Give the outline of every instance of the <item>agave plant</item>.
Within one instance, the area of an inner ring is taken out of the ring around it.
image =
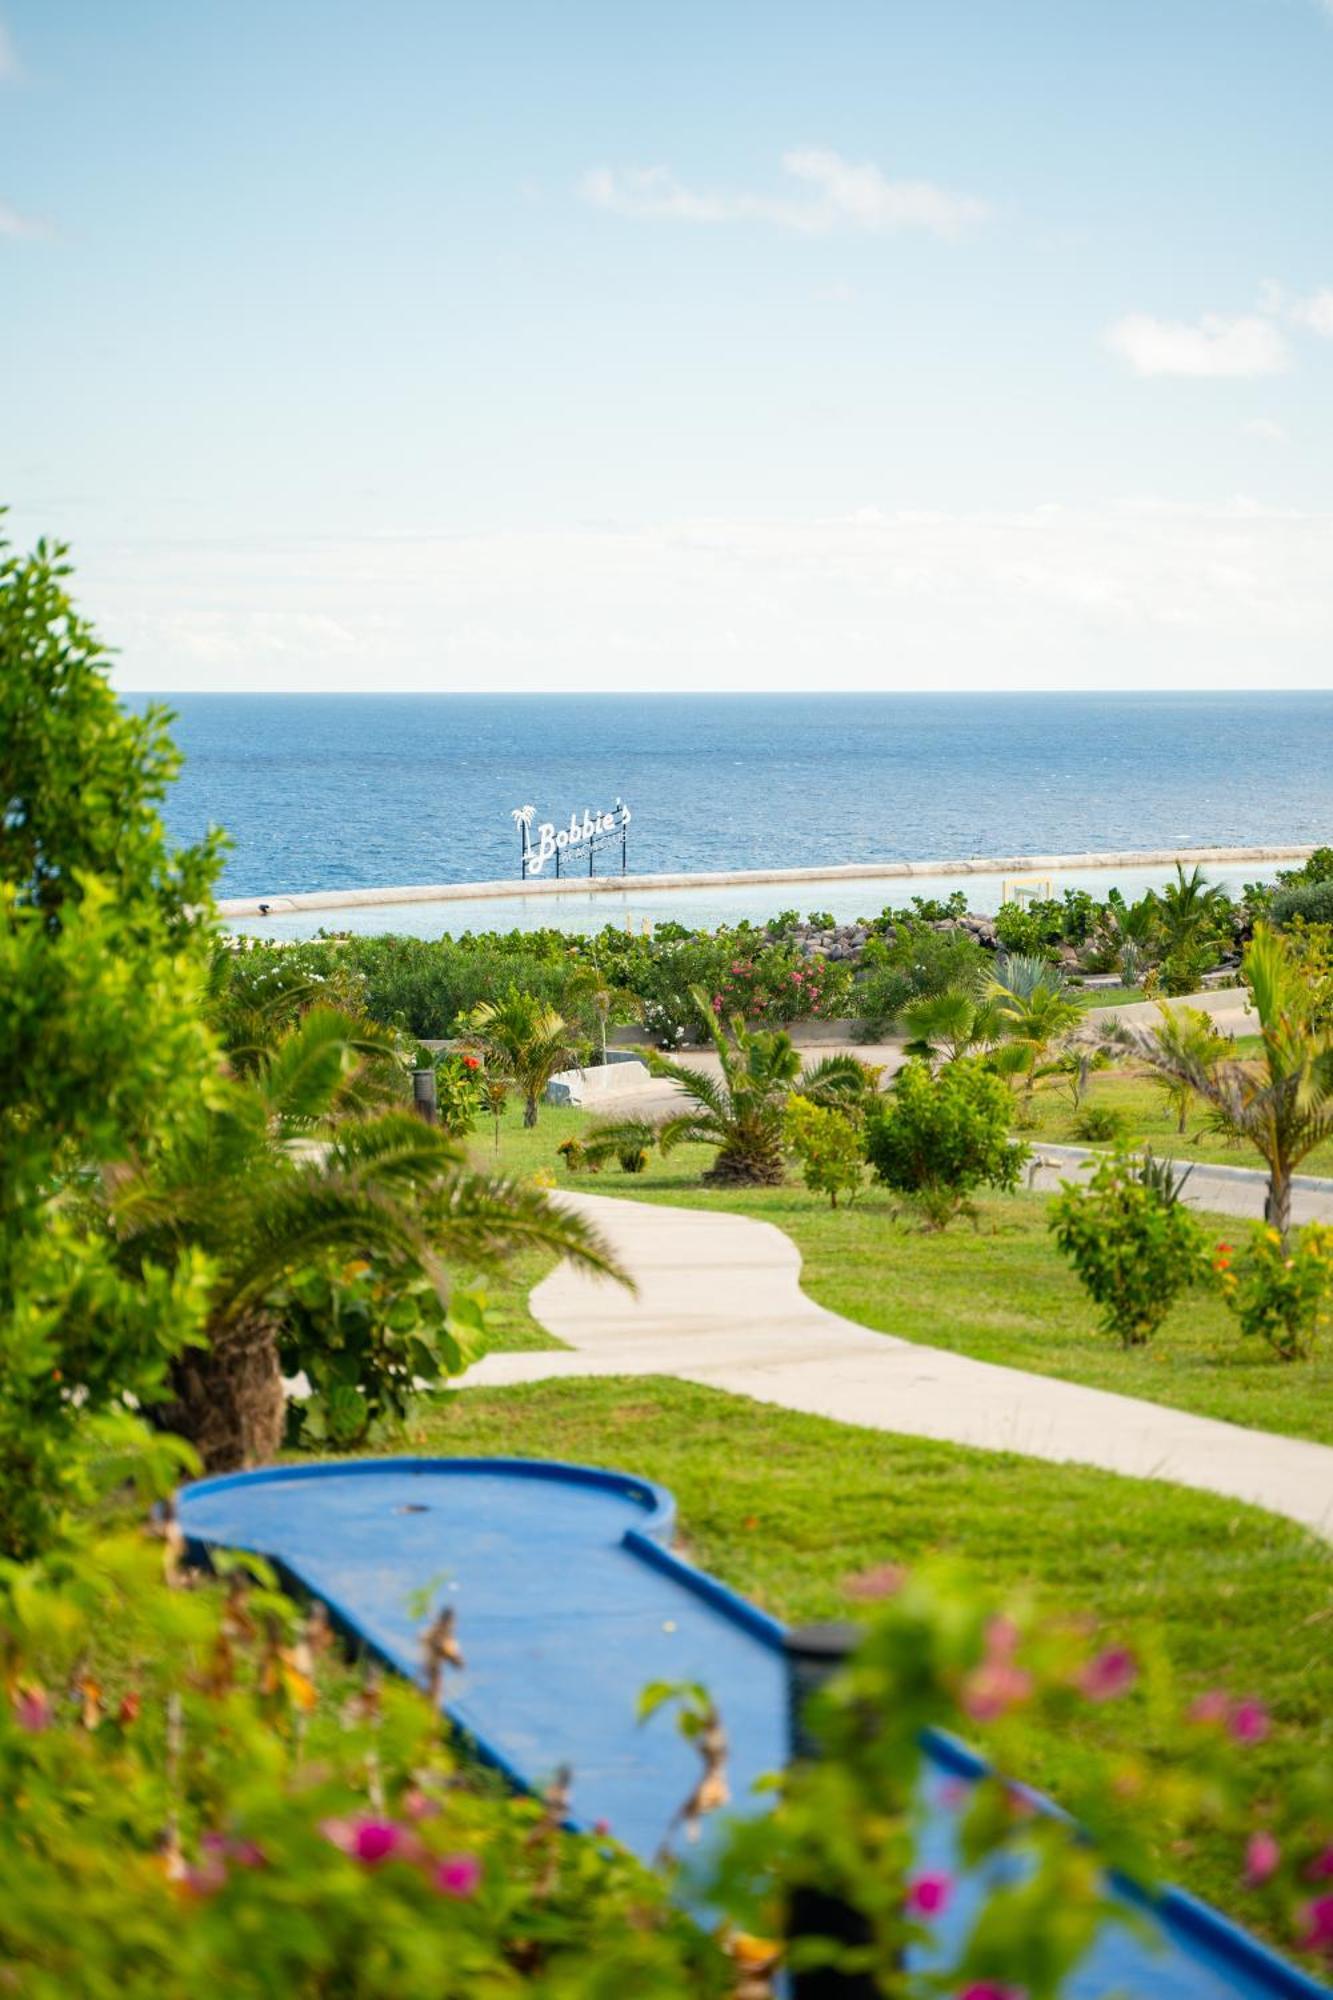
[[[666,1117],[653,1128],[652,1138],[664,1156],[685,1142],[715,1146],[716,1156],[704,1179],[727,1185],[777,1185],[785,1176],[784,1113],[793,1089],[812,1102],[844,1109],[858,1106],[873,1092],[878,1072],[849,1055],[830,1055],[805,1069],[787,1032],[749,1030],[738,1015],[725,1028],[716,1016],[703,989],[695,987],[690,995],[713,1045],[721,1073],[718,1077],[653,1051],[645,1052],[654,1075],[677,1084],[689,1107]],[[596,1127],[590,1146],[603,1156],[620,1151],[621,1142],[643,1137],[642,1120]]]
[[[1258,1062],[1229,1057],[1217,1059],[1189,1035],[1163,1036],[1161,1029],[1122,1024],[1110,1033],[1116,1045],[1131,1052],[1154,1073],[1192,1091],[1211,1109],[1216,1125],[1254,1145],[1269,1170],[1264,1219],[1285,1239],[1291,1229],[1291,1180],[1304,1157],[1333,1135],[1333,1026],[1320,1020],[1316,990],[1303,976],[1285,938],[1259,924],[1244,954],[1242,971],[1251,992],[1263,1046]]]
[[[382,1047],[354,1020],[320,1009],[308,1015],[243,1077],[224,1077],[193,1125],[172,1138],[149,1167],[119,1173],[105,1189],[106,1218],[123,1265],[134,1272],[169,1266],[186,1248],[203,1252],[211,1271],[205,1345],[189,1349],[171,1364],[170,1400],[153,1412],[160,1424],[191,1439],[209,1471],[266,1461],[282,1441],[285,1399],[280,1367],[281,1293],[299,1273],[317,1268],[335,1276],[351,1260],[373,1255],[402,1274],[405,1287],[427,1277],[443,1298],[451,1259],[482,1270],[513,1250],[533,1245],[557,1251],[591,1270],[613,1269],[594,1232],[536,1190],[471,1171],[455,1142],[389,1102]]]
[[[537,1125],[538,1103],[554,1075],[577,1060],[576,1034],[560,1013],[544,1001],[511,985],[498,1001],[480,1003],[464,1020],[466,1040],[483,1054],[488,1070],[513,1083],[523,1096],[525,1127]]]

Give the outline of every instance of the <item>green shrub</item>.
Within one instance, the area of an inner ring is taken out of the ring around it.
[[[813,1192],[828,1194],[831,1207],[837,1208],[840,1194],[851,1200],[862,1186],[865,1172],[865,1153],[862,1132],[857,1120],[842,1110],[814,1103],[797,1092],[789,1099],[784,1119],[785,1141],[800,1161],[805,1186]]]
[[[1315,849],[1304,863],[1292,870],[1278,871],[1277,880],[1282,888],[1333,883],[1333,847],[1323,846]]]
[[[862,961],[860,978],[850,1000],[872,1038],[893,1025],[909,1002],[955,989],[976,990],[989,958],[974,938],[966,931],[939,931],[914,918],[901,922],[891,938],[874,937],[868,941]]]
[[[1049,1207],[1050,1226],[1058,1244],[1101,1313],[1103,1326],[1127,1348],[1148,1343],[1181,1293],[1207,1276],[1209,1269],[1201,1226],[1178,1199],[1181,1184],[1168,1164],[1118,1150],[1083,1184],[1066,1182]]]
[[[927,1061],[913,1058],[899,1073],[891,1093],[877,1103],[867,1119],[866,1151],[877,1179],[915,1203],[930,1227],[942,1227],[966,1206],[967,1197],[983,1184],[1010,1190],[1017,1185],[1027,1150],[1010,1139],[1012,1098],[1003,1081],[972,1058],[961,1058],[934,1072]]]
[[[1103,1104],[1085,1104],[1076,1116],[1073,1127],[1076,1137],[1091,1143],[1103,1143],[1119,1141],[1126,1135],[1127,1121],[1124,1112],[1115,1107]]]
[[[1065,911],[1063,904],[1053,901],[1037,901],[1026,905],[1015,902],[1003,902],[995,917],[996,938],[1006,953],[1013,955],[1053,958],[1054,949],[1064,938]]]
[[[1229,1246],[1219,1245],[1215,1262],[1225,1297],[1238,1317],[1243,1334],[1262,1338],[1284,1362],[1310,1358],[1333,1313],[1333,1226],[1313,1222],[1285,1243],[1277,1229],[1264,1226],[1253,1231],[1237,1268],[1231,1265]]]
[[[1277,930],[1286,930],[1297,918],[1311,925],[1333,924],[1333,880],[1319,880],[1278,890],[1273,896],[1269,908],[1269,920]]]

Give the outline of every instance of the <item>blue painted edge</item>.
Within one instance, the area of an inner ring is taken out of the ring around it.
[[[628,1552],[666,1574],[774,1651],[783,1649],[787,1628],[711,1575],[673,1553],[668,1545],[678,1517],[674,1495],[660,1484],[610,1469],[563,1462],[496,1457],[480,1458],[383,1457],[276,1466],[215,1476],[183,1487],[182,1494],[215,1493],[242,1486],[383,1472],[493,1474],[585,1485],[617,1494],[646,1510],[643,1523],[626,1529],[621,1542]],[[1331,1990],[1249,1935],[1236,1923],[1185,1891],[1170,1887],[1154,1892],[1114,1869],[1107,1874],[1118,1895],[1154,1916],[1173,1935],[1203,1949],[1219,1965],[1235,1967],[1284,2000],[1329,2000]],[[532,1792],[532,1783],[493,1742],[469,1725],[447,1701],[441,1711],[479,1760],[499,1773],[515,1791]],[[993,1767],[960,1739],[932,1727],[923,1732],[923,1742],[935,1762],[973,1782],[991,1775]],[[345,1607],[328,1595],[321,1595],[333,1623],[415,1686],[417,1665],[372,1641]],[[1018,1788],[1041,1811],[1068,1821],[1071,1816],[1046,1796],[1025,1786]],[[303,1595],[311,1592],[308,1582],[277,1559],[273,1567]],[[191,1559],[223,1544],[186,1536]],[[572,1817],[565,1823],[571,1831],[589,1833],[587,1824]]]

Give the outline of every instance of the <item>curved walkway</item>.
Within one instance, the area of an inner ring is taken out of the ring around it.
[[[568,1376],[660,1374],[855,1425],[1184,1484],[1270,1509],[1333,1541],[1333,1448],[1236,1426],[1174,1409],[917,1345],[852,1323],[814,1303],[800,1288],[800,1255],[794,1243],[777,1227],[745,1216],[573,1193],[560,1197],[596,1225],[637,1286],[637,1296],[561,1265],[531,1295],[532,1312],[573,1351],[495,1353],[467,1372],[465,1386],[495,1386]]]

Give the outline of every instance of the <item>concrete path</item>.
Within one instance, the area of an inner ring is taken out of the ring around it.
[[[737,1215],[580,1194],[560,1197],[596,1226],[638,1286],[637,1297],[561,1265],[531,1293],[532,1312],[573,1351],[491,1354],[468,1372],[465,1386],[493,1386],[568,1376],[666,1375],[846,1423],[1180,1483],[1269,1508],[1333,1541],[1333,1448],[1241,1428],[1157,1405],[924,1347],[856,1325],[816,1305],[799,1289],[800,1255],[791,1240],[773,1225]]]
[[[1267,1175],[1261,1170],[1193,1162],[1182,1198],[1187,1205],[1218,1215],[1262,1220],[1267,1189]],[[1032,1141],[1033,1158],[1028,1167],[1028,1185],[1043,1191],[1054,1191],[1062,1181],[1090,1173],[1105,1156],[1105,1150]],[[1292,1220],[1299,1226],[1311,1221],[1333,1221],[1333,1179],[1310,1176],[1293,1176]]]

